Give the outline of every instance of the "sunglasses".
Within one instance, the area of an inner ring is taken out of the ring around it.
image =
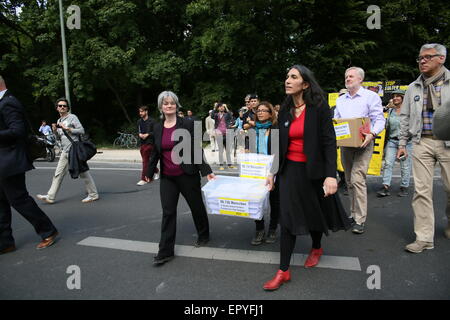
[[[66,105],[57,105],[57,107],[69,107]]]

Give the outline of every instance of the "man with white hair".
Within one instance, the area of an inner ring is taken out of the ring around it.
[[[348,91],[337,99],[334,114],[334,118],[353,118],[370,117],[371,127],[370,133],[363,133],[365,139],[360,147],[356,148],[352,147],[341,147],[341,158],[345,173],[346,183],[349,191],[351,216],[355,221],[352,232],[358,234],[363,234],[367,215],[367,195],[366,176],[373,150],[374,142],[375,137],[384,129],[385,125],[382,103],[379,95],[362,87],[362,82],[364,79],[364,70],[357,67],[351,67],[346,70],[345,75],[345,85]]]
[[[450,238],[450,141],[441,141],[433,135],[433,115],[437,108],[443,108],[450,103],[450,71],[444,66],[447,51],[444,45],[437,44],[426,44],[421,47],[417,61],[421,75],[409,85],[405,95],[400,114],[401,124],[397,157],[408,154],[405,147],[410,136],[413,142],[412,160],[415,192],[412,201],[412,206],[414,213],[414,231],[416,235],[416,240],[404,248],[411,253],[419,253],[426,249],[434,249],[434,238],[435,220],[433,204],[433,187],[434,167],[438,161],[441,167],[441,176],[447,196],[446,214],[449,222],[445,232],[445,237]]]

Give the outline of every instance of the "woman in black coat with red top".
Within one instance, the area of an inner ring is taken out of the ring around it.
[[[277,175],[280,185],[280,224],[281,228],[280,247],[280,269],[274,278],[264,284],[264,290],[277,290],[281,284],[289,281],[291,277],[289,267],[297,235],[310,235],[312,239],[312,248],[305,263],[305,267],[313,267],[318,264],[323,251],[321,247],[321,238],[323,233],[328,234],[328,230],[336,231],[350,228],[352,222],[348,217],[336,193],[337,189],[336,170],[336,139],[330,109],[324,98],[324,94],[315,79],[312,72],[304,66],[294,65],[288,72],[285,84],[285,91],[288,96],[283,104],[278,116],[280,144],[279,170]],[[270,189],[274,184],[274,176],[270,175],[267,182]]]
[[[209,223],[201,192],[201,180],[200,175],[205,176],[210,180],[216,178],[207,162],[206,163],[200,141],[194,143],[194,121],[176,116],[180,106],[177,95],[170,91],[163,91],[158,98],[158,107],[163,117],[162,121],[154,124],[154,147],[151,154],[146,178],[147,183],[153,177],[158,162],[160,162],[160,195],[163,212],[159,247],[159,251],[153,262],[154,265],[161,265],[173,259],[176,233],[177,205],[180,193],[184,196],[190,208],[198,235],[198,239],[194,245],[198,247],[206,244],[209,240]],[[191,154],[183,154],[184,150],[189,150]],[[178,155],[177,149],[181,150]],[[179,148],[181,143],[183,148]]]

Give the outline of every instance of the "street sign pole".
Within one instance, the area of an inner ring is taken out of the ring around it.
[[[65,96],[68,101],[69,101],[69,105],[72,107],[71,103],[69,85],[68,68],[67,57],[67,53],[65,37],[65,31],[64,22],[63,11],[62,0],[59,0],[60,21],[61,27],[61,38],[62,44],[63,62],[64,74],[65,92]]]

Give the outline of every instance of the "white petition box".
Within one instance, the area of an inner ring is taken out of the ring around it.
[[[216,179],[208,182],[202,189],[206,207],[208,214],[229,215],[259,220],[262,219],[269,208],[269,192],[265,183],[265,179],[269,173],[274,157],[270,156],[254,154],[247,154],[238,156],[238,161],[240,165],[240,177],[220,176],[216,176]]]

